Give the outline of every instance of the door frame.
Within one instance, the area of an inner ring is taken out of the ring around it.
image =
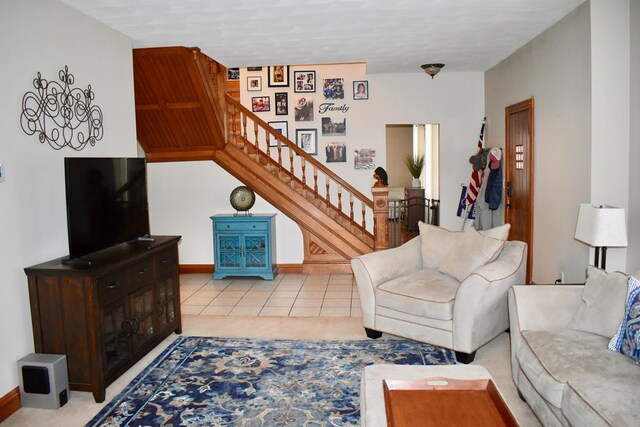
[[[511,175],[509,166],[515,162],[515,157],[511,150],[510,137],[510,126],[509,115],[524,111],[528,111],[529,137],[529,151],[528,155],[529,169],[527,172],[529,185],[528,198],[529,211],[526,215],[529,226],[525,233],[528,239],[527,264],[525,284],[531,283],[532,277],[534,233],[534,157],[534,127],[534,109],[535,105],[533,97],[505,107],[505,184],[511,181]],[[509,208],[505,206],[504,215],[504,222],[506,223]],[[505,198],[509,196],[505,192]]]

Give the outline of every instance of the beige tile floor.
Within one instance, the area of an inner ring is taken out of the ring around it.
[[[213,280],[210,274],[182,274],[180,278],[181,306],[182,314],[197,315],[237,316],[322,317],[362,317],[358,292],[352,274],[281,274],[269,281],[258,278],[228,278],[221,280]]]

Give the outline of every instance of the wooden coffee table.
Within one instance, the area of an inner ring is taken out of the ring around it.
[[[365,368],[362,379],[360,400],[361,412],[361,426],[371,427],[436,426],[485,426],[514,426],[518,425],[486,369],[480,366],[468,365],[413,366],[405,365],[373,365]]]

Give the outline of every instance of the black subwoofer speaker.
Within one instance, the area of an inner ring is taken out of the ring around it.
[[[21,403],[23,407],[28,407],[50,409],[56,409],[66,404],[69,398],[69,391],[66,355],[44,354],[30,354],[19,360],[18,365],[20,384]]]

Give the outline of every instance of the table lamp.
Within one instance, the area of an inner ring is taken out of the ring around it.
[[[627,247],[627,239],[624,209],[606,205],[594,206],[590,204],[581,204],[579,211],[575,234],[575,239],[595,248],[594,266],[602,269],[606,269],[606,253],[607,247]],[[599,257],[600,249],[602,249],[602,254],[601,265],[599,262]]]

